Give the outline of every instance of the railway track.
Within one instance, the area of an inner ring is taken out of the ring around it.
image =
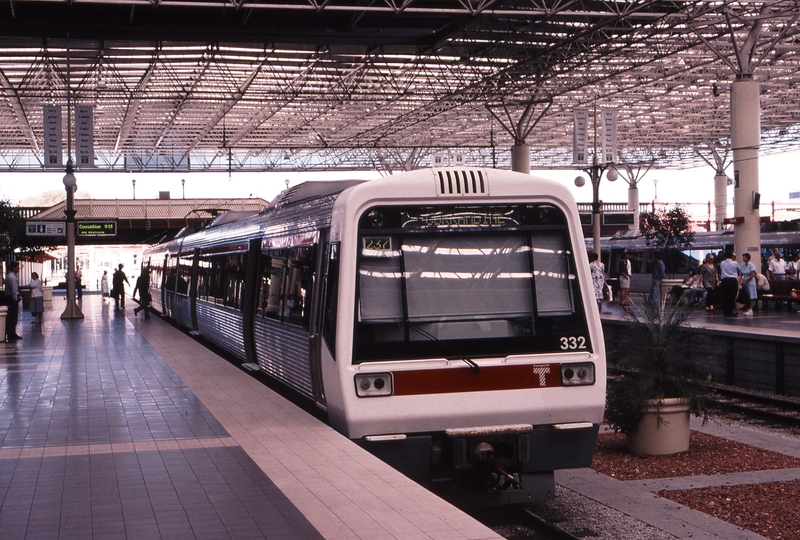
[[[511,540],[584,540],[588,536],[597,536],[590,532],[577,536],[562,529],[556,524],[524,507],[513,506],[476,509],[468,511],[474,518],[493,530],[502,537]]]
[[[720,386],[715,386],[710,397],[712,405],[731,412],[741,414],[746,417],[780,424],[800,429],[800,401],[773,395],[750,392],[730,387]]]

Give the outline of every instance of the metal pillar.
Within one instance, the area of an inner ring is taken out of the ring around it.
[[[752,74],[738,74],[731,88],[731,140],[733,152],[734,174],[734,217],[738,219],[734,229],[734,248],[739,256],[744,253],[750,253],[753,263],[757,269],[761,268],[760,215],[758,208],[754,208],[754,196],[759,190],[758,163],[760,140],[760,84],[753,80]]]
[[[592,189],[593,189],[592,212],[593,252],[601,256],[601,245],[600,241],[601,235],[601,208],[602,204],[599,198],[599,189],[602,170],[596,163],[597,160],[595,151],[595,165],[588,171],[591,177]]]
[[[69,158],[66,168],[66,173],[63,179],[66,192],[66,211],[67,259],[67,288],[66,293],[67,303],[64,311],[61,315],[61,319],[83,319],[84,317],[76,302],[75,277],[75,218],[76,212],[74,208],[74,193],[76,185],[76,179],[74,175],[72,160]]]
[[[723,228],[724,221],[727,217],[727,182],[728,178],[724,171],[718,170],[714,178],[715,194],[715,226],[716,230],[722,230]]]
[[[530,150],[529,146],[523,143],[515,143],[511,150],[511,167],[512,171],[519,172],[526,174],[530,174]]]

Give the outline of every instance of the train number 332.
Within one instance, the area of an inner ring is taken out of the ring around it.
[[[571,336],[567,337],[560,337],[560,344],[561,342],[560,348],[563,350],[571,350],[586,349],[586,340],[584,336]]]

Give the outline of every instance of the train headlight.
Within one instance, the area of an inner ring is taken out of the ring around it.
[[[591,385],[595,383],[595,367],[593,363],[588,362],[582,363],[573,363],[561,364],[561,378],[563,386]]]
[[[392,377],[390,373],[366,373],[355,375],[355,382],[356,392],[358,397],[366,397],[387,396],[392,395],[393,391]]]

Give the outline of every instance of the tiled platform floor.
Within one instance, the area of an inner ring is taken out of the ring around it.
[[[21,316],[22,341],[0,345],[0,539],[231,538],[309,539],[318,538],[498,538],[492,532],[391,469],[158,318],[134,318],[132,309],[118,310],[98,297],[86,295],[82,301],[83,321],[60,321],[65,300],[56,298],[41,327],[32,325],[29,313]]]

